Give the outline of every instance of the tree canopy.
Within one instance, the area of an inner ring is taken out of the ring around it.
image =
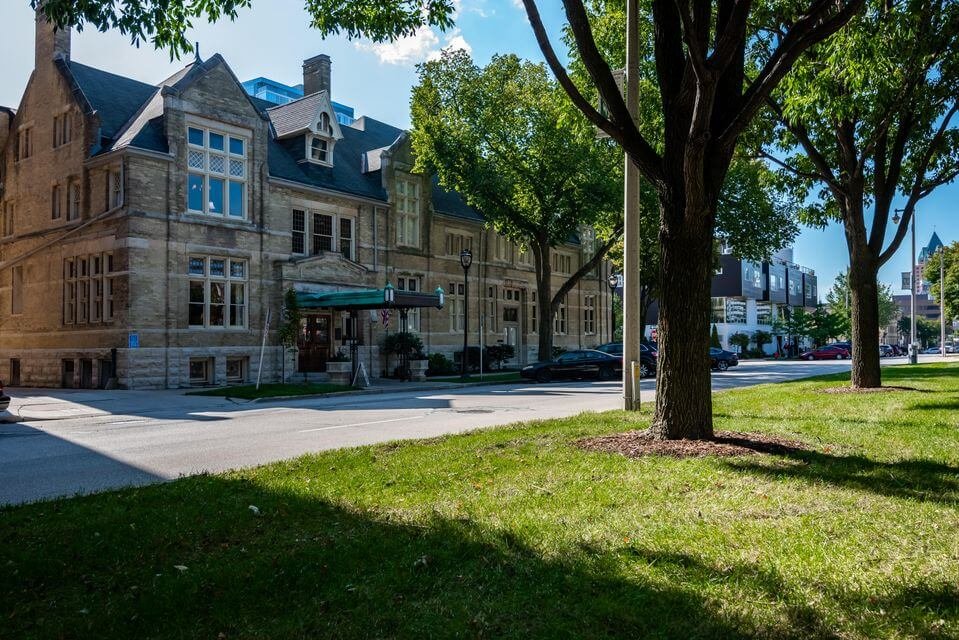
[[[954,321],[959,320],[959,242],[953,242],[951,245],[942,248],[942,255],[945,274],[945,312],[947,321]],[[923,276],[932,286],[930,292],[934,300],[938,302],[941,298],[943,284],[940,278],[940,271],[939,256],[937,255],[927,262]]]
[[[850,260],[851,319],[853,343],[852,386],[879,386],[881,378],[877,338],[882,327],[883,293],[877,285],[878,269],[894,255],[905,237],[917,204],[939,187],[952,181],[959,175],[959,128],[956,117],[959,93],[959,4],[953,0],[869,0],[863,13],[852,19],[846,28],[817,45],[800,58],[766,102],[777,124],[775,144],[760,153],[778,167],[785,187],[806,204],[801,215],[808,224],[822,226],[833,219],[843,222]],[[899,202],[903,204],[901,222],[890,236],[889,228]]]
[[[827,294],[827,303],[829,310],[846,319],[847,325],[851,326],[852,313],[851,294],[848,277],[844,272],[837,276],[831,289]],[[898,306],[894,300],[891,287],[886,284],[880,284],[878,300],[878,321],[881,328],[889,326],[895,318],[898,311]]]
[[[531,254],[537,279],[539,358],[550,359],[554,316],[572,288],[587,274],[593,273],[622,233],[622,183],[617,178],[616,168],[621,162],[620,152],[607,141],[598,140],[543,66],[522,61],[514,55],[494,56],[486,67],[478,67],[463,50],[447,50],[436,60],[419,65],[419,85],[414,88],[412,100],[412,142],[417,171],[436,174],[442,187],[458,192],[468,204],[479,210],[497,232]],[[584,251],[582,261],[557,289],[553,287],[552,250],[577,236]]]

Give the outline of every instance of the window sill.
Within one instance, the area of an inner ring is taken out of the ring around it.
[[[245,218],[232,217],[216,214],[210,214],[193,211],[187,211],[180,214],[181,219],[187,222],[239,228],[242,229],[247,229],[255,226],[251,219]]]

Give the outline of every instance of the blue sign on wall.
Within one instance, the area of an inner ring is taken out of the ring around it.
[[[128,349],[135,349],[139,348],[139,336],[137,332],[133,332],[128,334]]]

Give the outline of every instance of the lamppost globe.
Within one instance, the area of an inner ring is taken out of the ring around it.
[[[607,280],[610,290],[614,290],[618,287],[619,278],[616,274],[610,274]]]
[[[463,249],[460,254],[460,263],[464,270],[468,270],[470,268],[472,261],[472,252],[468,249]]]

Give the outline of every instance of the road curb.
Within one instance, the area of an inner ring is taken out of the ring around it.
[[[519,384],[532,383],[532,381],[492,381],[457,383],[437,383],[433,385],[423,387],[387,389],[382,388],[364,389],[329,393],[286,396],[275,396],[246,400],[247,403],[253,404],[302,399],[310,399],[368,395],[382,395],[392,393],[447,390],[471,387],[515,385]],[[239,401],[243,398],[226,398],[232,401]]]

